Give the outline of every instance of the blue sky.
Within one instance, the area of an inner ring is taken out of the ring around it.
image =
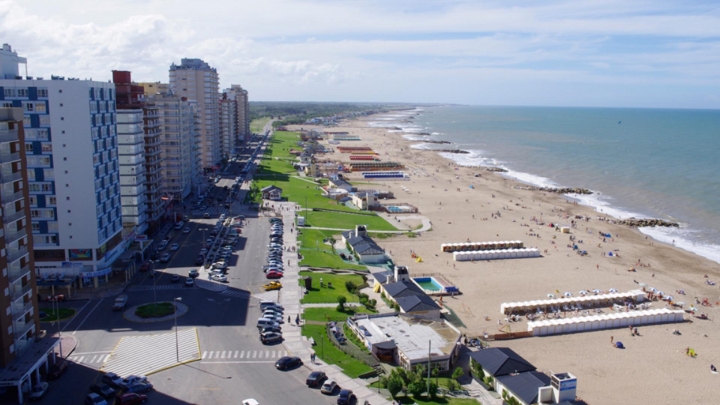
[[[62,0],[0,0],[0,35],[27,59],[31,76],[57,75],[108,80],[112,69],[131,70],[136,81],[167,81],[169,65],[185,57],[200,57],[218,69],[223,87],[238,83],[248,89],[253,100],[370,101],[514,105],[694,108],[720,108],[720,4],[716,1],[517,1],[438,1],[208,0],[203,2],[182,0]]]

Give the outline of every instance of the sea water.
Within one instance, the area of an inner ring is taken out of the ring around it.
[[[414,147],[433,149],[465,149],[471,154],[440,154],[462,165],[503,167],[508,170],[507,175],[526,183],[541,186],[581,187],[593,190],[595,194],[588,196],[575,196],[581,203],[595,207],[600,212],[623,218],[659,218],[681,223],[681,228],[640,228],[642,232],[658,240],[671,243],[720,263],[720,110],[692,110],[601,108],[502,107],[447,106],[420,109],[392,116],[379,117],[371,125],[379,127],[399,127],[390,132],[401,132],[419,144]],[[422,144],[422,139],[452,141],[454,145]]]

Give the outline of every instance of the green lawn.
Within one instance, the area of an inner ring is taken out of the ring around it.
[[[414,404],[421,405],[477,405],[480,403],[476,400],[467,398],[439,397],[434,400],[425,400],[425,398],[405,397],[401,396],[394,399],[401,404],[406,405],[410,405]]]
[[[148,318],[163,317],[174,313],[174,305],[169,302],[162,302],[158,303],[155,303],[143,305],[138,307],[135,312],[136,315],[143,318]]]
[[[344,213],[316,211],[317,212],[305,212],[306,224],[317,227],[324,227],[346,229],[354,229],[356,225],[367,225],[369,230],[394,231],[398,229],[382,218],[376,215],[368,216],[370,215],[344,214]]]
[[[250,131],[254,133],[261,133],[264,127],[270,119],[270,117],[263,117],[252,120],[250,123]]]
[[[324,325],[304,325],[302,328],[302,335],[308,337],[312,337],[316,343],[313,349],[318,357],[330,364],[336,364],[341,368],[345,374],[352,378],[356,378],[360,375],[366,373],[371,372],[372,368],[368,366],[364,363],[350,356],[338,349],[330,342]],[[308,359],[302,359],[305,361]]]
[[[346,307],[345,312],[338,312],[336,307],[328,308],[305,308],[303,312],[303,319],[313,321],[328,322],[332,321],[343,322],[349,317],[362,313],[368,313],[366,314],[375,313],[368,310],[365,307],[362,306],[358,307]]]
[[[290,201],[295,202],[304,207],[329,209],[350,212],[357,212],[356,210],[347,207],[323,196],[322,191],[318,189],[320,185],[312,181],[288,176],[287,174],[281,175],[276,175],[269,176],[256,176],[253,181],[257,184],[260,189],[269,185],[275,185],[283,190],[283,197]],[[298,212],[298,215],[304,215],[303,212]]]
[[[363,284],[363,280],[361,276],[353,274],[342,275],[326,273],[317,273],[306,271],[302,271],[298,274],[302,277],[308,276],[312,277],[312,287],[308,294],[305,295],[300,303],[337,303],[337,297],[340,295],[345,296],[348,302],[359,302],[359,298],[348,291],[345,286],[345,282],[349,280],[353,282],[357,285]],[[320,279],[323,278],[324,287],[320,287]],[[332,283],[333,288],[328,288],[327,285],[328,282]],[[304,285],[304,280],[299,280],[300,285]]]
[[[257,173],[261,175],[273,174],[296,173],[292,163],[297,161],[296,156],[290,154],[290,149],[293,148],[297,150],[301,148],[296,144],[300,140],[298,133],[294,132],[276,131],[268,142],[268,149],[264,154]]]
[[[300,247],[300,252],[303,256],[303,260],[299,263],[304,266],[327,268],[357,270],[367,270],[366,267],[348,263],[342,260],[337,254],[333,252],[331,246],[323,243],[323,240],[332,236],[335,231],[327,231],[307,229],[303,229],[300,233],[298,240],[301,242]]]
[[[43,312],[48,316],[41,318],[41,321],[46,322],[52,322],[58,320],[58,314],[59,316],[59,320],[63,320],[71,317],[75,315],[76,311],[74,309],[64,308],[58,308],[57,312],[54,308],[45,308],[41,307],[38,311]]]

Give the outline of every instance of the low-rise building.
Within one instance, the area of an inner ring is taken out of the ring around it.
[[[335,178],[337,179],[330,179],[329,182],[330,187],[335,188],[343,189],[349,192],[353,190],[353,186],[348,182],[340,178]]]
[[[451,370],[457,359],[459,344],[461,337],[461,332],[447,322],[440,320],[430,320],[423,318],[404,315],[390,314],[359,316],[348,319],[348,325],[370,352],[382,361],[392,362],[409,371],[420,364],[427,366],[429,361],[431,368],[437,368],[441,371]]]
[[[361,210],[370,210],[370,208],[380,205],[377,196],[374,192],[370,191],[361,191],[356,193],[351,196],[353,204]]]
[[[367,225],[357,225],[355,230],[347,231],[342,233],[342,241],[347,244],[352,252],[357,255],[359,261],[365,263],[384,263],[388,258],[383,249],[374,242],[374,240],[367,235]]]
[[[398,304],[401,313],[406,313],[415,316],[421,316],[427,318],[439,319],[441,316],[441,307],[417,285],[411,281],[403,280],[403,281],[382,285],[381,288],[382,294],[388,299]]]
[[[272,185],[265,187],[261,189],[263,199],[277,201],[281,200],[282,193],[282,189],[276,186]]]

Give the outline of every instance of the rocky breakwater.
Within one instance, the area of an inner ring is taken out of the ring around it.
[[[455,149],[418,149],[422,151],[437,152],[441,152],[457,154],[469,154],[470,152],[465,150]]]
[[[453,142],[438,140],[424,140],[421,142],[425,143],[434,144],[450,144]]]
[[[560,188],[548,187],[524,186],[517,186],[514,188],[523,190],[536,191],[546,192],[560,194],[575,194],[590,195],[594,193],[591,190],[582,188],[576,188],[564,187]]]
[[[618,220],[614,221],[618,224],[626,225],[632,227],[653,227],[657,226],[662,227],[679,227],[678,223],[666,221],[665,220],[649,218],[642,219],[628,218],[630,219]]]
[[[498,167],[486,167],[485,170],[489,172],[492,172],[505,173],[509,171],[505,169]]]

